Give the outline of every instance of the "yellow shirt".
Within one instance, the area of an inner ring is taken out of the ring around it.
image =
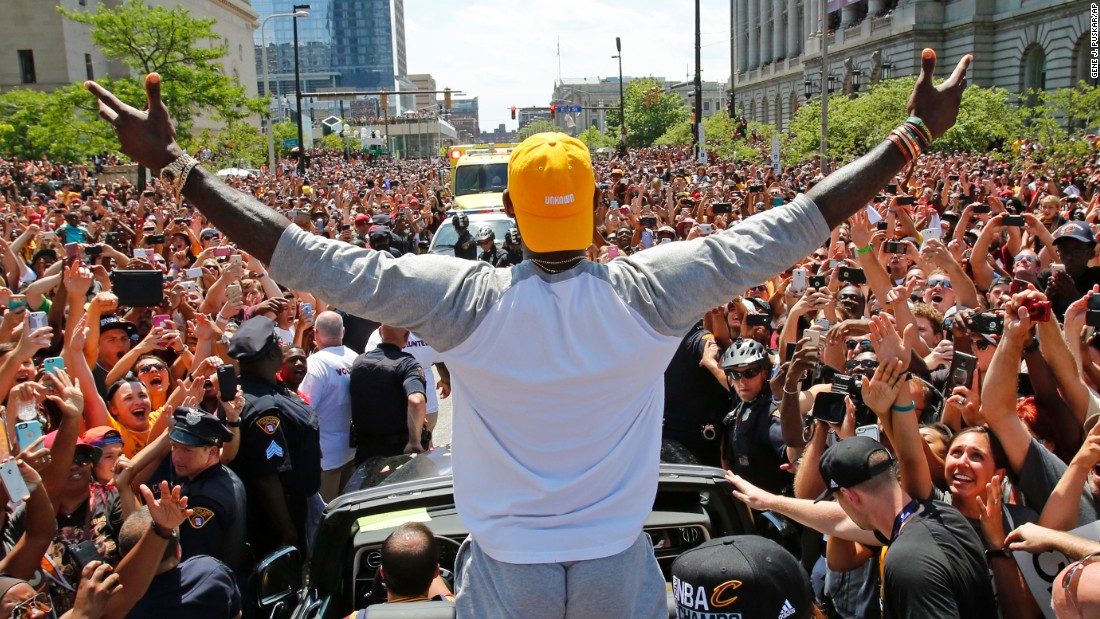
[[[164,406],[153,411],[149,415],[149,430],[142,432],[135,432],[125,427],[112,415],[108,415],[108,425],[113,429],[119,432],[123,440],[124,449],[123,453],[126,457],[131,458],[148,444],[149,435],[153,427],[163,413]]]

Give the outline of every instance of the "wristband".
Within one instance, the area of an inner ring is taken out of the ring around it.
[[[230,428],[239,428],[241,424],[240,420],[238,419],[239,420],[231,421],[226,420],[225,425]]]
[[[1030,354],[1038,351],[1040,347],[1040,343],[1037,337],[1029,344],[1023,348],[1023,353]]]
[[[869,243],[866,247],[855,250],[857,254],[863,254],[868,253],[872,250],[872,245]]]
[[[255,278],[256,280],[261,279],[268,276],[266,272],[262,272],[258,274],[257,274]]]
[[[908,412],[916,409],[915,402],[910,402],[908,406],[901,407],[894,405],[891,406],[891,410],[895,412]]]
[[[178,533],[174,528],[169,534],[165,534],[161,529],[155,522],[150,529],[159,537],[166,540],[172,540],[178,538]]]
[[[1006,547],[1001,547],[1003,548],[995,550],[989,549],[985,549],[985,555],[987,559],[1002,558],[1009,559],[1013,558],[1010,550]]]
[[[784,395],[798,395],[802,392],[799,390],[791,391],[787,391],[785,387],[785,385],[782,390]]]

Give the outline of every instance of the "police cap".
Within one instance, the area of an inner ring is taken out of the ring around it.
[[[246,362],[259,359],[273,346],[278,346],[278,340],[275,334],[275,322],[265,316],[256,316],[243,322],[234,334],[229,345],[228,354],[239,361]]]
[[[204,447],[217,446],[233,438],[231,431],[223,424],[217,416],[191,407],[182,406],[176,408],[173,416],[175,424],[170,434],[171,440],[184,445],[196,447]]]

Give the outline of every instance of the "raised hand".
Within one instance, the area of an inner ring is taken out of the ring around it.
[[[143,484],[139,487],[145,503],[148,507],[155,526],[159,527],[162,532],[171,532],[193,514],[192,510],[187,508],[188,498],[181,495],[181,486],[170,487],[167,481],[162,481],[160,488],[160,500],[156,499],[147,485]]]
[[[80,584],[76,594],[75,604],[71,614],[67,615],[70,619],[98,619],[105,614],[107,603],[112,596],[122,590],[123,586],[117,573],[115,573],[111,565],[97,560],[89,562],[82,571]]]
[[[922,51],[921,64],[921,71],[912,94],[908,102],[908,110],[911,115],[921,118],[926,124],[934,139],[944,134],[955,122],[961,103],[962,94],[966,87],[966,71],[973,59],[972,55],[968,54],[962,57],[950,77],[937,87],[932,84],[937,61],[936,52],[928,47]]]
[[[166,107],[161,99],[160,87],[161,79],[158,73],[150,73],[145,79],[148,109],[143,112],[123,103],[112,93],[93,81],[85,81],[85,87],[99,99],[99,115],[112,124],[119,139],[122,152],[157,173],[184,152],[176,143],[174,128]]]

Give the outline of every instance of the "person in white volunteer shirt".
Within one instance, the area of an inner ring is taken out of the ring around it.
[[[321,464],[322,469],[320,495],[326,503],[337,497],[353,473],[355,449],[349,446],[349,432],[351,421],[351,406],[349,390],[351,364],[358,355],[353,350],[342,345],[344,330],[342,317],[335,312],[327,311],[318,315],[315,324],[315,337],[318,350],[307,358],[307,373],[298,390],[308,397],[319,418],[322,457]]]
[[[426,389],[426,421],[430,430],[434,431],[438,418],[439,399],[446,398],[450,396],[450,375],[445,365],[440,359],[439,353],[429,344],[410,331],[408,338],[408,342],[402,351],[412,355],[425,371]],[[378,347],[382,340],[380,332],[377,328],[369,338],[364,349],[364,354]],[[431,369],[434,364],[441,378],[436,382],[435,376]],[[437,386],[440,391],[438,397],[436,392]]]

